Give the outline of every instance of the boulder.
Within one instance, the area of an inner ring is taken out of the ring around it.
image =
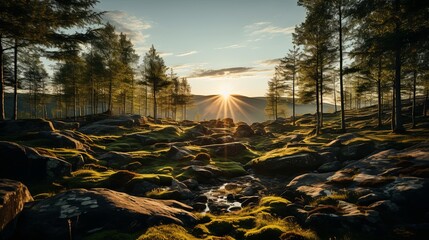
[[[319,173],[334,172],[340,170],[342,167],[342,163],[338,161],[332,161],[334,162],[329,162],[325,163],[318,168],[317,170]]]
[[[95,188],[90,190],[80,189],[70,190],[40,201],[27,208],[23,211],[19,221],[18,239],[70,239],[70,235],[75,239],[80,239],[90,234],[98,231],[114,229],[123,232],[132,232],[141,231],[155,225],[172,223],[188,227],[194,226],[196,218],[190,211],[193,209],[189,206],[173,200],[156,200],[147,198],[131,196],[127,194],[103,188]]]
[[[242,124],[237,126],[234,132],[234,137],[241,138],[246,137],[250,137],[254,135],[256,135],[255,134],[254,130],[248,125],[246,124]]]
[[[31,182],[35,180],[52,180],[66,176],[71,175],[71,164],[55,157],[40,155],[35,149],[10,142],[4,142],[0,141],[0,178],[7,178],[25,182]]]
[[[371,154],[375,149],[375,145],[373,141],[357,141],[344,146],[341,149],[340,155],[340,159],[345,161],[352,160],[356,160],[361,159]]]
[[[43,139],[43,146],[46,147],[58,148],[79,149],[77,150],[85,149],[84,145],[79,141],[71,137],[58,132],[42,131],[41,130],[35,137],[42,139]]]
[[[105,162],[107,166],[112,167],[118,168],[119,167],[125,166],[135,161],[132,156],[131,154],[127,153],[113,151],[109,151],[99,156],[98,159]]]
[[[116,132],[120,130],[120,127],[118,126],[107,125],[103,124],[94,123],[92,124],[86,125],[78,129],[81,132],[85,134],[101,135],[106,134],[112,133]]]
[[[21,212],[24,207],[24,204],[27,202],[34,201],[30,193],[25,185],[19,182],[7,179],[0,179],[0,239],[6,239],[11,236],[14,230],[13,222],[16,216]]]
[[[55,129],[60,130],[74,130],[78,129],[80,125],[79,122],[67,122],[55,120],[53,120],[52,123]]]
[[[55,131],[55,129],[52,123],[52,122],[42,119],[27,119],[25,120],[10,120],[0,121],[0,136],[12,136],[10,135],[17,136],[24,135],[30,132],[49,131]]]
[[[184,136],[187,138],[193,139],[194,138],[203,136],[208,135],[212,133],[208,128],[200,124],[198,124],[186,130],[185,131]]]
[[[166,155],[168,159],[175,161],[186,159],[189,159],[191,156],[193,159],[192,154],[189,150],[188,150],[184,148],[180,148],[176,146],[172,145]]]
[[[261,160],[258,158],[251,160],[247,165],[249,166],[257,172],[270,174],[274,173],[288,175],[298,175],[300,172],[313,171],[320,167],[326,161],[323,157],[318,154],[314,152],[302,152],[300,153],[283,156],[270,157],[266,159]]]
[[[213,150],[216,156],[236,156],[243,153],[247,148],[246,147],[243,143],[237,142],[230,142],[232,143],[215,144],[202,146],[205,148],[211,150]]]

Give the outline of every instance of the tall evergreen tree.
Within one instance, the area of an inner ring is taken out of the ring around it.
[[[157,94],[164,88],[171,84],[167,77],[166,72],[167,68],[164,63],[164,60],[159,55],[153,45],[150,49],[146,54],[144,58],[144,77],[143,84],[151,87],[153,99],[153,117],[156,122],[158,118],[157,101]]]

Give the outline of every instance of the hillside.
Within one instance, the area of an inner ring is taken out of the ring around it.
[[[237,106],[239,107],[234,107],[225,114],[223,109],[221,109],[221,101],[218,96],[214,95],[210,96],[194,95],[193,94],[192,103],[187,112],[187,119],[197,121],[230,117],[237,121],[242,121],[250,124],[254,122],[262,122],[268,119],[268,118],[265,112],[266,100],[264,97],[249,97],[238,95],[230,96],[231,106]],[[33,109],[29,102],[29,95],[25,94],[19,94],[18,103],[20,112],[19,114],[20,118],[28,118]],[[47,118],[54,118],[57,105],[56,98],[52,95],[47,95],[46,100],[46,108]],[[296,104],[296,114],[299,115],[315,112],[315,104],[311,103],[312,104]],[[13,95],[9,93],[6,93],[5,98],[6,103],[5,110],[7,119],[12,116],[13,104]],[[284,118],[292,116],[292,104],[290,99],[284,99],[285,103],[280,108],[285,109],[285,114],[280,114],[279,116]],[[333,112],[334,108],[332,104],[324,104],[324,111],[327,113]],[[42,116],[41,109],[40,110],[39,116]],[[139,115],[143,113],[135,112]]]

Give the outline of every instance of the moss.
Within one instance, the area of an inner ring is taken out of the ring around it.
[[[281,197],[271,196],[267,196],[269,197],[263,197],[260,201],[259,205],[263,207],[268,207],[267,211],[274,214],[279,215],[281,216],[285,214],[285,210],[286,210],[288,205],[292,203],[288,200]]]
[[[270,239],[279,239],[280,235],[286,231],[285,228],[275,225],[270,225],[257,229],[256,229],[249,231],[244,235],[246,240],[251,240]]]
[[[235,162],[231,161],[233,162],[214,162],[213,164],[221,170],[223,176],[228,177],[236,177],[245,175],[249,174],[247,172],[240,163]]]
[[[222,236],[230,234],[234,229],[233,223],[230,221],[225,220],[221,219],[216,219],[206,224],[206,228],[210,231],[211,234],[218,236]]]
[[[171,185],[172,177],[167,175],[157,174],[140,174],[124,170],[118,171],[109,170],[102,172],[98,172],[93,170],[83,169],[72,173],[72,177],[65,177],[63,180],[64,185],[70,188],[78,188],[80,187],[85,188],[104,187],[116,189],[123,188],[129,188],[140,181],[147,181],[155,184],[164,186]]]
[[[143,234],[139,237],[138,236],[138,240],[196,240],[197,238],[188,233],[186,229],[182,227],[175,224],[167,224],[169,225],[165,225],[155,226],[150,228]]]
[[[307,147],[291,147],[289,148],[282,148],[273,150],[266,153],[260,157],[257,158],[252,160],[252,162],[261,162],[265,161],[269,159],[286,156],[304,153],[315,152],[315,151],[310,149]]]
[[[139,233],[125,233],[114,230],[103,230],[92,234],[83,238],[85,240],[135,240],[141,234]]]
[[[171,190],[159,188],[158,188],[146,193],[146,197],[158,199],[171,199],[178,200],[182,199],[182,196],[180,192],[176,190]]]

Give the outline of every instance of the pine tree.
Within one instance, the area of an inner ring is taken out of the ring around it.
[[[150,49],[146,54],[144,58],[144,80],[143,84],[151,87],[153,99],[153,117],[156,122],[158,118],[157,101],[157,94],[164,88],[171,84],[166,75],[167,68],[164,63],[164,60],[159,55],[153,45]]]

